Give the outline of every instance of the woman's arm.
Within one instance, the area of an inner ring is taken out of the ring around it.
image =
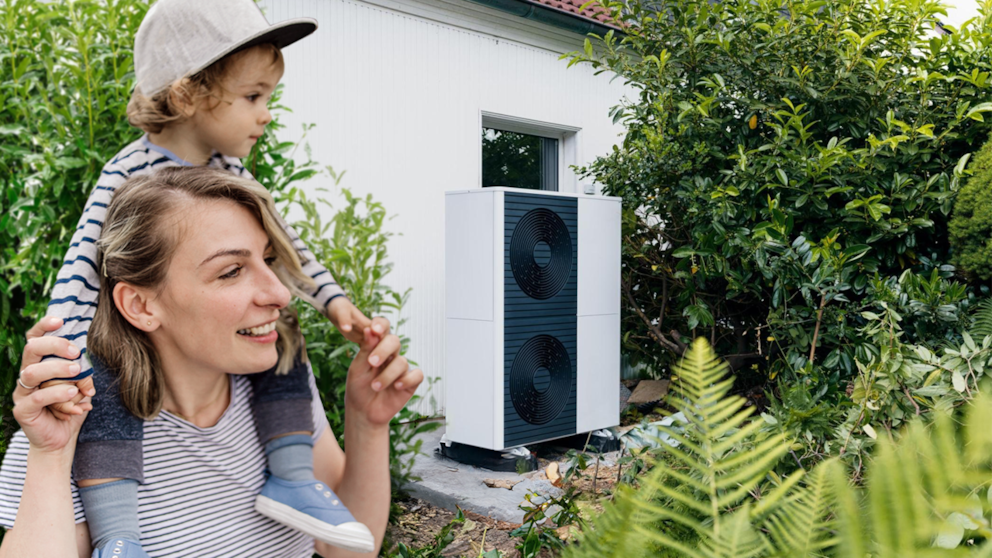
[[[14,526],[6,535],[0,548],[0,557],[44,556],[61,557],[74,557],[79,555],[77,544],[70,484],[70,477],[73,451],[48,453],[31,447],[27,459],[27,469],[23,491]]]
[[[75,386],[66,383],[37,389],[41,382],[79,372],[79,364],[56,360],[40,361],[47,355],[66,357],[70,352],[70,342],[58,337],[40,337],[44,330],[61,326],[61,321],[46,318],[30,330],[22,358],[21,383],[33,389],[27,389],[19,384],[13,392],[14,406],[13,415],[24,431],[29,441],[25,479],[14,526],[6,535],[0,548],[0,558],[35,556],[76,558],[83,549],[78,542],[71,495],[71,470],[77,436],[86,413],[91,408],[88,398],[75,407],[65,421],[56,417],[47,406],[70,401],[80,390]]]
[[[359,425],[350,426],[351,421],[346,419],[345,432],[346,439],[363,441],[350,444],[347,459],[329,426],[314,446],[315,476],[333,489],[357,520],[367,526],[375,537],[377,551],[382,542],[388,518],[390,502],[389,451],[389,437],[388,426],[367,428]],[[369,556],[344,550],[317,541],[316,552],[326,558]]]
[[[376,538],[376,552],[365,556],[375,556],[382,543],[389,514],[391,486],[389,472],[389,422],[409,400],[423,379],[421,370],[410,370],[406,359],[399,355],[400,341],[394,334],[381,339],[365,327],[361,349],[349,368],[345,401],[345,441],[348,452],[346,458],[328,427],[314,447],[315,475],[334,489],[336,493],[358,521],[365,524]],[[316,551],[326,558],[351,557],[361,555],[317,542]],[[382,363],[375,367],[369,365],[369,359]]]

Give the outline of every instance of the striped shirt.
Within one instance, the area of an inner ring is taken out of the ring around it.
[[[87,332],[96,310],[100,281],[95,261],[97,252],[95,244],[101,234],[106,211],[115,191],[130,177],[150,174],[165,167],[193,166],[166,149],[153,144],[145,136],[127,146],[105,165],[96,186],[89,196],[53,289],[47,315],[62,318],[65,323],[58,331],[48,333],[72,341],[85,356]],[[294,246],[299,252],[304,272],[315,280],[316,288],[311,294],[321,312],[325,312],[329,301],[345,293],[327,270],[319,263],[289,224],[282,223]],[[237,158],[214,153],[206,166],[227,170],[240,177],[254,179]],[[81,371],[77,378],[83,378],[93,373],[87,358],[80,358]]]
[[[250,407],[251,384],[244,376],[231,376],[231,403],[214,427],[201,428],[167,411],[161,411],[155,419],[144,422],[143,452],[145,481],[138,489],[138,515],[143,549],[152,557],[243,558],[309,558],[313,555],[314,540],[253,511],[254,501],[265,481],[266,459],[255,428]],[[29,444],[23,430],[13,436],[0,468],[0,525],[9,529],[13,526],[23,489]],[[311,375],[314,424],[327,425],[326,419]],[[85,521],[85,512],[73,482],[71,488],[76,524]],[[325,431],[325,427],[315,429],[315,440]]]

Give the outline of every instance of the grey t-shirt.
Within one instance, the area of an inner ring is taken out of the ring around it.
[[[164,410],[154,419],[144,423],[143,451],[145,484],[138,486],[138,512],[142,546],[151,557],[247,558],[251,557],[311,558],[314,546],[313,539],[254,512],[254,500],[265,481],[266,458],[257,436],[250,406],[251,385],[244,376],[231,376],[231,402],[217,424],[208,428],[200,428]],[[23,488],[29,443],[22,430],[12,438],[0,469],[0,527],[13,527]],[[328,424],[311,374],[314,424],[316,441]],[[85,512],[73,482],[72,493],[76,523],[85,522]]]

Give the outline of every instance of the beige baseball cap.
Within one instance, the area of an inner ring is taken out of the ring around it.
[[[309,18],[297,18],[270,25],[253,0],[158,0],[148,11],[135,36],[134,57],[136,88],[144,95],[151,96],[163,90],[177,80],[199,72],[225,56],[258,44],[271,43],[281,49],[312,33],[317,28],[317,22]]]

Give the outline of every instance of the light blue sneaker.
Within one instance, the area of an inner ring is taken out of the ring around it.
[[[360,553],[372,553],[375,549],[375,540],[368,528],[357,521],[330,488],[319,481],[287,481],[271,475],[257,497],[254,508],[261,514],[328,544]]]
[[[149,555],[146,553],[138,542],[126,539],[116,539],[111,541],[104,546],[93,551],[92,558],[149,558]]]

